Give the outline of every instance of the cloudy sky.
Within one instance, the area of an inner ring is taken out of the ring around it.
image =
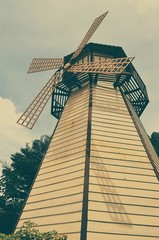
[[[16,124],[16,121],[41,88],[52,75],[52,71],[31,74],[27,75],[27,70],[33,57],[62,57],[70,53],[75,50],[95,18],[109,9],[109,13],[90,41],[105,44],[122,46],[128,56],[135,56],[134,65],[140,75],[145,83],[149,94],[150,102],[141,119],[149,135],[154,131],[159,131],[159,65],[159,1],[157,0],[66,0],[22,0],[0,0],[0,99],[0,159],[9,161],[11,153],[14,153],[27,143],[44,134],[51,134],[55,125],[56,121],[50,114],[50,106],[49,103],[33,130],[26,129]]]

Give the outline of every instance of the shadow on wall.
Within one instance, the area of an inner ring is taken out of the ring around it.
[[[103,200],[105,203],[106,211],[110,216],[111,220],[117,223],[123,223],[127,224],[127,227],[130,228],[132,223],[124,206],[119,196],[116,188],[113,183],[111,179],[111,177],[107,171],[107,169],[103,162],[100,158],[100,156],[98,152],[94,146],[94,150],[92,150],[92,155],[94,152],[97,157],[91,156],[91,160],[92,170],[97,178],[98,185],[102,194],[103,198]]]

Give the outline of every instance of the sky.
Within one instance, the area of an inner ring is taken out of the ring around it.
[[[146,85],[149,96],[150,102],[146,109],[142,115],[141,119],[149,136],[154,131],[159,132],[159,46],[159,0],[66,0],[13,0],[0,0],[0,160],[10,162],[10,155],[18,151],[28,143],[44,134],[51,135],[56,124],[56,119],[50,115],[50,101],[34,128],[30,130],[16,124],[17,120],[51,76],[53,75],[53,71],[42,72],[40,73],[26,74],[33,57],[62,57],[76,50],[76,49],[95,18],[109,10],[109,13],[97,30],[89,42],[122,46],[128,57],[135,56],[133,64]]]

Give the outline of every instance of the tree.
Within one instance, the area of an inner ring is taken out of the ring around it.
[[[19,214],[21,211],[24,202],[27,196],[36,174],[45,153],[49,143],[50,137],[45,135],[40,138],[33,141],[31,147],[28,143],[24,148],[19,149],[21,151],[11,155],[11,159],[12,161],[11,166],[3,162],[2,176],[0,180],[0,189],[1,193],[0,202],[0,208],[4,211],[8,213],[12,213]]]
[[[159,158],[159,132],[153,132],[150,137],[151,142]]]
[[[3,240],[36,240],[66,240],[67,238],[67,236],[62,234],[63,235],[58,234],[55,230],[48,232],[39,232],[39,230],[35,228],[36,226],[37,225],[32,222],[28,221],[29,222],[24,222],[23,226],[21,227],[19,231],[10,235],[0,234],[0,239]]]

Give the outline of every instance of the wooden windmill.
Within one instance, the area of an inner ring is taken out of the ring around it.
[[[95,20],[76,51],[62,59],[33,59],[28,72],[35,72],[59,68],[55,73],[18,121],[18,123],[28,128],[32,128],[50,97],[52,96],[51,114],[59,120],[49,146],[27,200],[17,225],[17,229],[22,225],[24,221],[31,220],[37,223],[40,231],[47,231],[54,228],[59,232],[68,234],[68,240],[93,240],[106,239],[113,240],[120,239],[131,240],[158,239],[159,216],[158,183],[158,158],[141,123],[139,118],[149,101],[145,85],[132,64],[133,58],[127,57],[125,53],[121,47],[90,43],[87,43],[108,12],[95,19]]]

